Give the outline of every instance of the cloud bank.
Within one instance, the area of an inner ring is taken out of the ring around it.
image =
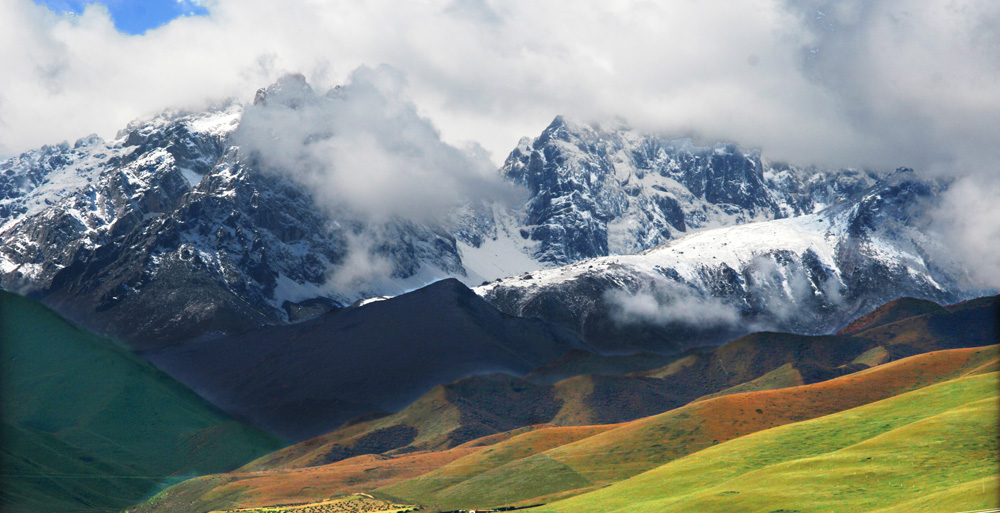
[[[475,145],[462,149],[443,142],[434,124],[418,115],[416,107],[402,97],[403,76],[385,65],[376,69],[361,67],[352,72],[345,85],[336,87],[325,94],[314,92],[301,75],[288,75],[257,95],[253,106],[245,111],[234,140],[246,154],[261,164],[264,169],[290,177],[306,187],[321,205],[365,214],[369,218],[403,217],[413,220],[434,220],[442,218],[448,208],[467,198],[503,199],[514,190],[503,184],[481,148]]]
[[[425,2],[394,2],[217,0],[203,2],[210,15],[180,18],[138,37],[116,32],[105,7],[93,3],[79,16],[64,18],[27,0],[0,0],[0,153],[7,154],[96,131],[109,135],[132,119],[174,106],[195,106],[230,95],[250,100],[255,90],[290,72],[300,72],[320,90],[345,82],[357,66],[388,64],[407,76],[406,94],[441,130],[447,141],[475,140],[483,144],[500,162],[521,136],[536,133],[557,113],[592,121],[619,115],[641,128],[763,147],[770,157],[805,164],[952,168],[997,163],[1000,125],[1000,4],[987,0],[842,0],[755,0],[724,5],[705,2],[432,0]]]
[[[932,215],[931,232],[952,252],[948,257],[960,259],[969,271],[970,286],[992,289],[1000,289],[1000,255],[997,250],[1000,236],[1000,176],[983,174],[965,177],[954,182],[943,195]]]
[[[166,107],[197,108],[229,96],[251,102],[254,91],[288,73],[300,72],[319,91],[352,81],[351,72],[361,66],[389,65],[407,78],[391,95],[407,99],[420,117],[430,120],[450,145],[473,140],[489,150],[494,166],[502,161],[521,136],[537,134],[557,113],[590,122],[620,115],[637,128],[706,142],[728,140],[763,149],[768,159],[836,167],[912,167],[921,172],[970,180],[997,196],[1000,153],[1000,3],[990,0],[755,0],[731,3],[629,0],[530,0],[325,1],[205,0],[208,16],[183,17],[136,37],[116,31],[105,7],[90,4],[81,15],[65,18],[27,0],[0,1],[0,157],[95,132],[108,137],[134,118],[154,115]],[[956,213],[951,219],[957,247],[973,255],[982,234],[997,233],[998,216],[972,219]],[[1000,257],[991,256],[983,268],[1000,268]],[[973,188],[956,185],[955,197]],[[957,198],[950,205],[963,208],[967,203]]]
[[[649,324],[664,325],[677,324],[690,327],[734,327],[742,321],[738,308],[724,302],[720,298],[703,295],[696,290],[675,282],[662,279],[656,279],[643,289],[632,293],[623,290],[613,289],[606,292],[604,298],[610,306],[612,319],[621,324]]]

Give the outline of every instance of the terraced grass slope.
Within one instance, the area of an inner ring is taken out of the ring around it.
[[[0,290],[0,410],[3,418],[0,493],[0,511],[17,512],[117,511],[144,498],[167,485],[195,474],[228,471],[254,458],[281,447],[282,443],[221,413],[198,396],[114,342],[80,330],[35,301]]]
[[[415,505],[398,504],[376,498],[368,494],[361,494],[352,496],[334,498],[311,503],[293,505],[252,508],[243,508],[232,510],[217,511],[211,513],[407,513],[414,510]]]
[[[653,512],[746,512],[939,511],[989,511],[999,507],[996,491],[1000,467],[998,399],[1000,376],[995,372],[958,378],[849,410],[811,420],[769,429],[714,446],[599,490],[548,505],[535,511],[576,513]]]

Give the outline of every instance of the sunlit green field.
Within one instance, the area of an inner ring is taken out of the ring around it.
[[[923,511],[956,512],[998,508],[997,483],[1000,467],[998,456],[998,395],[1000,380],[996,372],[963,377],[850,410],[745,436],[695,453],[611,486],[539,508],[537,512],[728,512],[836,512],[853,511],[904,512]]]

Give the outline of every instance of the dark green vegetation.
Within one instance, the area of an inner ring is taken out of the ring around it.
[[[148,496],[163,487],[194,475],[230,470],[281,445],[277,439],[228,417],[186,388],[114,342],[80,330],[35,301],[0,291],[0,346],[2,357],[0,384],[2,403],[2,480],[0,484],[0,508],[6,513],[36,512],[117,511]]]

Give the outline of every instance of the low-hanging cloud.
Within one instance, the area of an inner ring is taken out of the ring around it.
[[[382,66],[376,69],[361,67],[353,72],[346,83],[324,94],[315,93],[300,74],[285,76],[256,99],[254,105],[246,110],[234,137],[236,143],[266,170],[288,176],[306,187],[320,205],[381,217],[401,216],[410,219],[436,219],[457,202],[470,199],[501,199],[511,192],[501,181],[481,149],[475,146],[461,149],[444,142],[432,123],[418,114],[415,106],[403,97],[404,76],[392,68]]]
[[[941,241],[950,254],[940,256],[959,260],[969,272],[967,287],[1000,290],[1000,257],[996,248],[1000,238],[1000,195],[1000,175],[974,175],[959,179],[951,184],[932,213],[931,233]]]
[[[684,285],[663,279],[656,279],[641,290],[631,293],[623,290],[613,289],[606,292],[604,298],[610,306],[612,319],[621,324],[649,324],[664,325],[677,324],[689,327],[711,328],[720,327],[732,327],[738,324],[741,319],[738,309],[715,297],[705,295]]]
[[[788,330],[809,321],[811,309],[843,307],[843,284],[834,273],[827,276],[813,276],[800,264],[793,260],[778,260],[772,255],[761,255],[752,259],[742,272],[745,279],[746,294],[718,297],[686,284],[655,276],[636,291],[613,289],[603,294],[613,320],[621,324],[679,325],[705,329],[741,327],[752,330]]]
[[[377,289],[390,279],[394,270],[393,262],[384,256],[378,254],[373,247],[373,240],[362,235],[356,235],[350,232],[347,236],[346,255],[341,265],[330,268],[324,287],[328,292],[346,295],[358,290]]]

